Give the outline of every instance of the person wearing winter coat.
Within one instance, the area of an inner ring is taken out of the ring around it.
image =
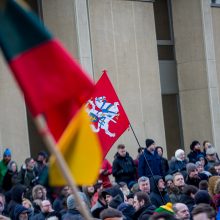
[[[185,153],[184,150],[180,149],[177,149],[175,153],[175,157],[171,159],[169,168],[169,172],[172,176],[174,173],[181,172],[184,177],[186,177],[186,167],[187,161],[185,157]]]
[[[113,162],[112,171],[113,176],[115,177],[115,181],[118,183],[123,182],[127,183],[128,186],[131,182],[135,181],[135,168],[133,160],[129,155],[125,148],[125,145],[121,144],[117,147],[118,150],[115,156],[115,158]]]
[[[166,191],[165,190],[165,185],[164,181],[161,176],[153,176],[150,181],[151,185],[151,189],[150,198],[152,204],[157,208],[170,202],[170,199]]]
[[[154,140],[150,139],[146,139],[145,144],[146,142],[146,147],[142,155],[140,156],[138,166],[138,176],[140,177],[145,176],[149,178],[153,175],[156,175],[163,176],[162,165],[161,161],[161,157],[160,157],[155,149],[155,144]]]
[[[187,154],[190,163],[195,163],[197,160],[199,154],[203,154],[203,152],[201,152],[201,146],[199,141],[195,140],[191,143],[190,147],[191,151],[188,155]]]
[[[100,168],[99,180],[102,180],[103,188],[107,188],[112,186],[109,176],[112,174],[112,166],[108,160],[106,159],[104,159],[102,163],[101,170]]]
[[[163,157],[163,148],[160,146],[158,146],[154,149],[156,150],[158,154],[161,158],[162,169],[164,177],[167,175],[168,175],[169,171],[169,166],[168,161],[167,159]]]
[[[152,214],[153,216],[154,210],[157,208],[153,205],[152,205],[149,197],[146,193],[142,192],[137,192],[134,197],[134,205],[133,205],[136,211],[133,217],[134,220],[147,220],[149,219]]]

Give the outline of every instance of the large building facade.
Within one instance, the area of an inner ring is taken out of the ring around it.
[[[130,129],[123,134],[108,154],[109,159],[112,160],[118,143],[124,143],[131,154],[135,157],[138,147],[137,138],[141,146],[145,146],[145,138],[153,138],[157,145],[163,146],[167,155],[171,157],[176,149],[182,148],[189,152],[189,144],[195,139],[200,141],[209,140],[220,151],[220,93],[219,89],[220,83],[220,5],[218,1],[200,0],[102,0],[29,0],[30,5],[38,14],[46,25],[63,43],[70,52],[87,71],[96,82],[100,78],[103,69],[107,70],[110,78],[126,111],[135,134]],[[45,146],[40,140],[26,109],[23,99],[9,71],[2,56],[0,62],[0,141],[1,151],[7,146],[11,147],[14,155],[21,161],[30,154],[34,155]]]

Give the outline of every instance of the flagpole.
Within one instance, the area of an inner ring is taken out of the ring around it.
[[[61,171],[68,184],[72,189],[73,193],[77,203],[79,206],[79,210],[86,220],[90,220],[92,218],[88,210],[82,202],[80,197],[79,196],[77,187],[69,169],[63,157],[58,149],[58,146],[57,146],[55,141],[48,128],[45,120],[43,116],[41,115],[36,117],[35,116],[34,121],[36,126],[38,130],[42,136],[45,143],[47,147],[51,154],[55,156],[56,160]]]
[[[153,172],[150,166],[146,157],[145,153],[143,151],[144,158],[151,174],[155,185],[157,188],[161,198],[165,206],[165,202],[163,197],[160,191],[159,190],[153,174]],[[130,127],[137,142],[139,146],[140,149],[141,147],[141,146],[135,133],[131,124],[130,123]]]

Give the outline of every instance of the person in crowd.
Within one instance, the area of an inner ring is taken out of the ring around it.
[[[121,203],[118,207],[117,209],[122,212],[123,216],[124,216],[123,219],[129,220],[133,220],[133,217],[135,213],[135,207],[134,209],[133,204],[131,204],[124,202],[125,203]]]
[[[33,202],[35,200],[42,200],[40,201],[46,200],[47,196],[46,197],[46,193],[44,189],[44,186],[37,184],[39,185],[35,185],[32,190],[32,198]]]
[[[59,212],[64,208],[63,203],[71,193],[71,188],[69,186],[65,186],[61,188],[60,189],[60,190],[56,198],[53,203],[53,209],[58,212]]]
[[[206,180],[201,180],[199,184],[199,190],[204,190],[208,191],[208,181]]]
[[[150,194],[150,181],[148,177],[143,176],[138,179],[138,184],[139,190],[147,194]]]
[[[98,193],[98,199],[94,206],[91,209],[92,216],[95,218],[100,218],[100,213],[105,209],[108,207],[106,203],[105,198],[103,196],[102,191],[101,189]]]
[[[1,187],[3,183],[3,179],[6,174],[9,162],[11,161],[11,150],[8,148],[6,148],[3,154],[3,158],[0,162],[0,185]]]
[[[82,190],[86,197],[86,203],[89,209],[91,209],[92,205],[94,205],[95,201],[93,201],[93,197],[95,193],[95,189],[93,185],[89,186],[84,186],[83,185]]]
[[[181,220],[190,220],[190,213],[188,207],[183,203],[177,203],[173,204],[173,210],[175,214],[176,219]]]
[[[215,210],[209,205],[207,204],[200,204],[198,205],[193,209],[192,214],[193,220],[215,220],[216,214]]]
[[[5,203],[6,203],[5,199],[5,195],[1,193],[0,194],[0,216],[4,216],[6,214],[5,211]]]
[[[185,185],[184,177],[183,177],[182,173],[178,172],[173,175],[173,180],[174,186],[173,190],[170,194],[169,196],[172,203],[176,203],[180,202],[181,198],[183,194],[183,189]]]
[[[208,148],[211,148],[212,146],[210,142],[211,141],[206,140],[204,141],[203,142],[203,150],[204,156],[206,156],[206,152]]]
[[[106,208],[108,209],[103,210],[100,215],[101,220],[114,220],[112,219],[117,220],[123,220],[123,216],[122,212],[119,211],[119,210],[111,208]]]
[[[142,192],[137,192],[134,197],[134,205],[133,205],[136,211],[133,218],[135,220],[148,220],[151,215],[153,214],[156,207],[152,205],[149,197],[146,193]]]
[[[194,197],[195,205],[199,205],[201,203],[205,203],[210,205],[211,203],[211,198],[209,194],[206,190],[201,190],[197,191],[197,192]]]
[[[121,182],[119,183],[120,189],[123,193],[124,197],[127,197],[130,193],[130,191],[126,183],[125,182]]]
[[[214,164],[218,161],[216,155],[216,150],[212,147],[213,148],[208,148],[206,152],[206,157],[207,163],[205,167],[205,170],[208,171],[209,171],[210,168],[214,167]]]
[[[23,206],[29,210],[28,215],[30,219],[32,216],[34,216],[35,212],[34,214],[34,209],[33,205],[29,199],[23,198],[22,203]]]
[[[151,189],[150,198],[151,202],[154,206],[158,208],[159,206],[164,205],[169,202],[170,202],[170,199],[166,191],[165,190],[165,184],[163,178],[160,176],[155,176],[151,177],[151,182],[150,180],[151,185]]]
[[[27,189],[26,192],[26,197],[29,198],[30,198],[32,189],[38,182],[38,173],[35,166],[35,162],[33,158],[30,157],[25,160],[25,166],[24,164],[18,174],[17,181],[17,183],[23,184]]]
[[[164,176],[166,176],[168,174],[169,170],[169,166],[168,161],[167,159],[163,157],[163,148],[161,146],[157,146],[155,149],[160,157],[161,157],[162,171]]]
[[[197,158],[199,154],[203,154],[201,151],[201,146],[199,141],[195,140],[191,143],[190,147],[191,151],[187,156],[189,160],[190,163],[195,163],[197,160]]]
[[[181,199],[180,198],[180,203],[184,203],[188,207],[190,214],[191,212],[192,211],[194,206],[195,206],[195,202],[194,199],[196,192],[197,194],[198,188],[192,185],[186,185],[183,189],[183,195]]]
[[[12,220],[13,219],[15,218],[14,214],[14,210],[16,205],[19,204],[21,205],[22,203],[23,197],[26,190],[26,187],[24,185],[20,184],[16,184],[15,187],[14,185],[10,191],[10,195],[7,196],[10,198],[7,198],[8,203],[6,212]]]
[[[67,213],[62,216],[62,220],[68,220],[75,219],[82,220],[84,219],[80,212],[79,213],[79,208],[76,202],[76,200],[74,196],[75,195],[69,195],[67,198]],[[80,194],[79,192],[79,195],[85,206],[85,204],[84,197],[81,192]]]
[[[15,216],[14,220],[29,220],[29,215],[28,217],[29,210],[30,209],[28,209],[22,205],[18,204],[15,206],[14,213],[14,218]]]
[[[118,150],[115,156],[115,158],[113,162],[112,171],[113,176],[115,177],[115,181],[118,183],[122,182],[126,182],[129,186],[129,183],[135,181],[135,168],[133,160],[129,155],[125,148],[125,145],[121,144],[117,147]]]
[[[138,178],[138,165],[140,156],[143,154],[144,150],[144,148],[143,147],[139,147],[138,149],[138,153],[136,159],[134,161],[135,166],[136,170],[136,181]]]
[[[175,153],[175,157],[171,159],[169,169],[170,167],[169,172],[171,175],[177,172],[181,172],[185,178],[186,176],[186,167],[187,161],[185,157],[185,153],[184,150],[180,149],[177,149]]]
[[[154,140],[150,139],[146,139],[145,144],[146,142],[146,147],[143,154],[140,157],[138,167],[138,173],[139,177],[145,176],[149,178],[153,175],[158,175],[163,176],[162,166],[161,162],[161,158],[155,150],[155,144]]]
[[[198,189],[199,185],[199,182],[202,180],[208,180],[208,178],[205,174],[199,173],[198,172],[196,165],[193,163],[188,163],[186,167],[187,169],[187,171],[186,184],[193,185],[197,187]]]
[[[214,166],[215,169],[219,177],[220,175],[220,161],[219,161],[215,163]]]
[[[10,161],[7,166],[7,171],[3,179],[2,187],[4,191],[9,191],[16,183],[17,178],[18,174],[17,163],[14,161]]]
[[[124,203],[124,196],[122,192],[119,188],[118,186],[113,186],[113,187],[105,189],[102,191],[102,195],[105,199],[106,203],[108,206],[108,207],[117,208],[119,204],[120,205],[123,201]]]
[[[169,174],[165,176],[165,182],[166,190],[169,196],[171,194],[174,188],[173,177],[173,176]]]
[[[213,175],[208,171],[204,170],[204,166],[202,162],[201,161],[197,161],[195,164],[198,172],[198,174],[206,175],[207,179],[211,176]]]
[[[38,173],[38,178],[39,176],[38,182],[39,184],[44,186],[44,187],[48,188],[48,172],[49,170],[47,162],[48,160],[48,154],[44,151],[40,151],[37,156],[36,164],[36,168]]]
[[[112,166],[110,162],[105,158],[102,163],[102,164],[99,175],[99,180],[101,180],[103,184],[103,188],[108,188],[112,186],[109,176],[112,174]]]
[[[48,219],[52,217],[57,217],[59,219],[61,218],[60,214],[54,210],[52,208],[51,202],[48,200],[43,200],[41,203],[41,212],[32,217],[32,219],[31,220],[47,219]]]

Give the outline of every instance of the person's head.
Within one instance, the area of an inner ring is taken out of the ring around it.
[[[176,219],[181,220],[190,220],[190,215],[188,207],[183,203],[177,203],[173,204],[173,210],[175,214]]]
[[[216,150],[212,147],[210,148],[208,148],[206,152],[206,159],[209,163],[210,160],[211,162],[216,161]]]
[[[156,182],[157,186],[157,188],[159,191],[163,191],[165,188],[165,183],[162,177],[160,176],[155,176],[154,178]]]
[[[165,176],[165,184],[167,189],[172,189],[174,186],[173,180],[173,176],[169,174]]]
[[[204,165],[199,161],[198,161],[195,163],[198,173],[202,173],[204,170]]]
[[[48,154],[44,151],[40,151],[37,156],[37,162],[40,164],[46,164],[48,159]]]
[[[125,182],[121,182],[119,183],[120,189],[126,197],[128,195],[130,194],[130,191],[126,183]]]
[[[26,169],[31,171],[32,170],[33,170],[35,166],[35,162],[33,158],[29,157],[31,158],[27,158],[25,161]]]
[[[28,220],[28,216],[29,210],[23,206],[19,204],[17,204],[14,209],[14,212],[15,220]]]
[[[203,148],[206,152],[207,149],[212,147],[211,143],[207,140],[203,141]]]
[[[197,157],[197,161],[201,162],[201,163],[204,167],[206,163],[205,158],[203,154],[199,154]]]
[[[61,195],[65,197],[68,197],[72,192],[71,188],[68,186],[64,186],[61,190]]]
[[[22,202],[22,204],[25,208],[29,209],[33,209],[33,206],[30,200],[25,198],[24,198]]]
[[[199,190],[208,190],[208,181],[206,180],[201,180],[199,183]]]
[[[149,196],[145,193],[143,192],[137,192],[134,196],[134,203],[133,205],[136,211],[143,207],[144,206],[149,205],[151,203],[150,200]]]
[[[143,176],[138,179],[138,184],[140,191],[141,191],[145,193],[150,193],[150,182],[148,177]]]
[[[174,186],[179,187],[183,187],[185,184],[183,175],[179,172],[175,173],[173,176],[173,180]]]
[[[198,188],[192,185],[185,185],[183,189],[183,194],[187,195],[188,196],[189,196],[194,199],[196,192],[197,194]]]
[[[51,204],[52,203],[48,200],[43,200],[41,204],[41,211],[44,213],[48,213],[53,211]]]
[[[158,146],[154,149],[157,151],[158,155],[162,157],[163,155],[163,148],[160,146]]]
[[[211,200],[211,198],[209,194],[206,190],[199,190],[195,195],[194,200],[196,205],[203,203],[210,204]]]
[[[46,198],[46,196],[44,192],[44,187],[41,185],[37,185],[35,186],[34,186],[32,190],[32,194],[33,200],[40,199],[41,200],[45,200]]]
[[[195,140],[191,143],[190,148],[192,151],[201,151],[201,146],[199,141]]]
[[[118,154],[122,157],[125,157],[127,152],[126,153],[125,145],[121,144],[119,144],[117,148],[117,150]]]
[[[186,166],[188,176],[190,177],[188,178],[194,179],[199,178],[198,173],[198,171],[196,165],[193,163],[188,163]]]
[[[220,174],[220,162],[216,162],[214,165],[214,167],[216,171],[218,174],[219,176]]]
[[[7,165],[7,169],[12,172],[14,173],[17,172],[17,163],[14,161],[10,161]]]
[[[5,164],[8,164],[10,162],[11,158],[11,150],[8,148],[6,148],[3,154],[3,160]]]
[[[197,205],[192,211],[192,214],[193,220],[215,220],[216,215],[215,211],[210,205],[201,203],[202,204]]]
[[[156,142],[152,139],[146,139],[145,144],[146,144],[146,148],[149,152],[153,153],[155,150],[155,146],[156,148],[155,143]]]
[[[185,154],[184,150],[180,149],[178,149],[177,151],[176,149],[175,156],[176,160],[180,161],[184,161],[185,159]]]
[[[122,212],[116,209],[110,208],[106,208],[108,209],[104,209],[100,214],[100,218],[103,220],[107,219],[110,220],[121,220],[123,219],[123,215]]]

